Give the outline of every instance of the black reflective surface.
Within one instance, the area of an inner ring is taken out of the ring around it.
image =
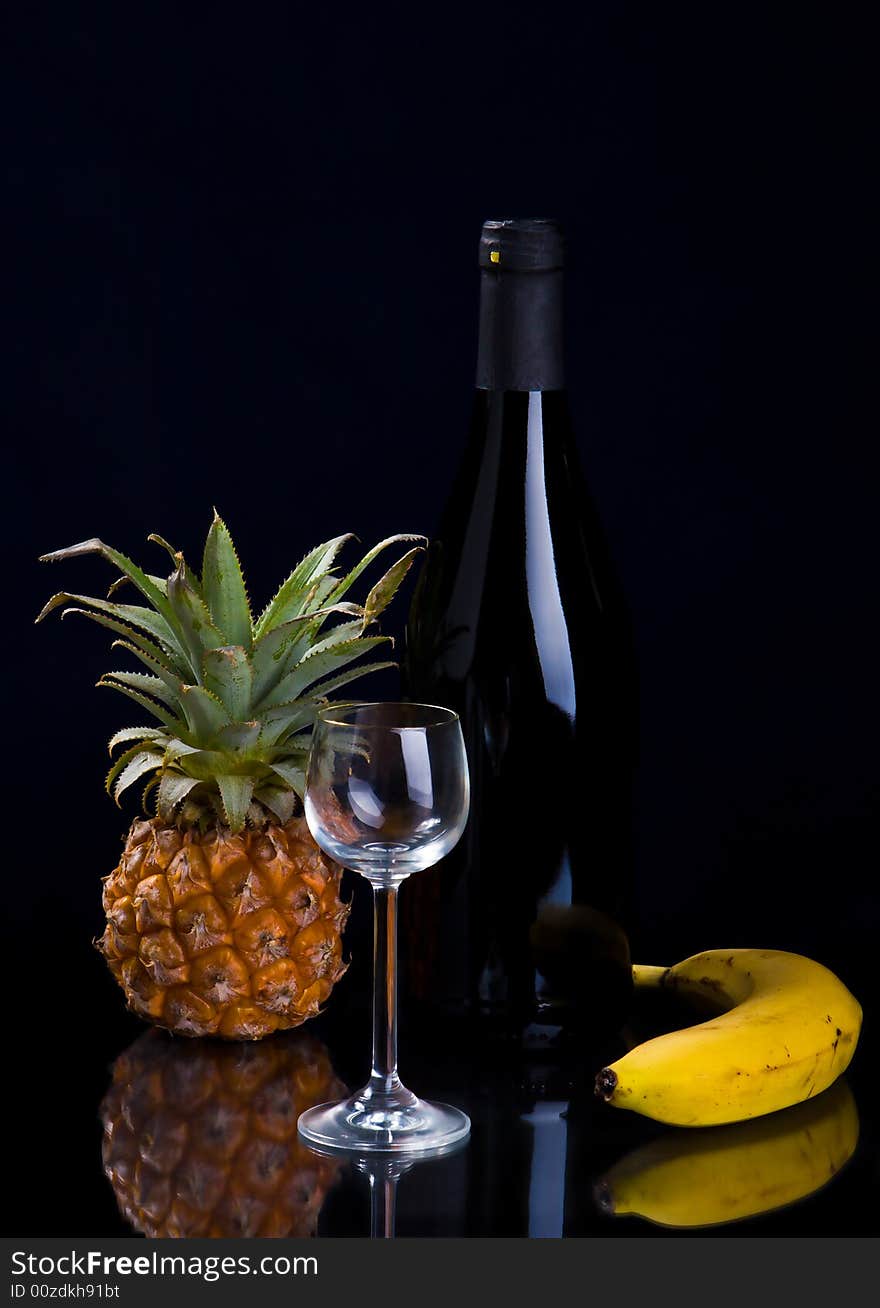
[[[846,1080],[806,1107],[723,1130],[715,1151],[708,1132],[675,1131],[597,1102],[592,1093],[593,1072],[632,1041],[688,1021],[688,1013],[642,999],[621,1036],[603,1049],[522,1057],[461,1028],[421,1024],[406,1010],[401,1044],[403,1073],[417,1092],[460,1105],[472,1116],[472,1138],[462,1151],[390,1174],[381,1164],[317,1158],[296,1139],[295,1115],[317,1097],[333,1096],[363,1079],[368,1059],[369,1013],[362,968],[354,968],[323,1015],[294,1033],[247,1045],[172,1039],[129,1016],[101,960],[79,938],[56,962],[83,977],[88,1005],[79,1021],[59,1021],[52,1035],[19,1035],[5,1044],[8,1085],[12,1092],[6,1120],[6,1231],[23,1235],[178,1235],[459,1236],[551,1237],[717,1235],[863,1235],[877,1232],[876,1073],[868,966],[846,977],[870,1013]],[[614,1204],[633,1205],[649,1215],[614,1215]]]
[[[5,47],[11,237],[4,287],[10,330],[6,379],[10,664],[5,755],[16,780],[6,791],[2,1038],[4,1227],[19,1234],[129,1234],[102,1169],[100,1109],[115,1060],[142,1032],[88,940],[103,929],[98,878],[111,871],[134,807],[118,815],[101,792],[103,742],[126,720],[91,686],[108,665],[104,633],[63,634],[30,625],[52,585],[37,555],[98,533],[133,555],[156,530],[190,548],[216,502],[252,560],[253,596],[268,599],[279,569],[337,530],[374,540],[405,528],[433,533],[464,437],[476,304],[471,258],[479,224],[496,204],[558,211],[582,260],[572,271],[571,381],[580,451],[635,615],[642,709],[635,958],[666,963],[708,946],[769,946],[806,952],[835,968],[863,1002],[866,1023],[849,1078],[861,1115],[857,1154],[824,1190],[775,1215],[711,1229],[711,1234],[862,1234],[877,1228],[877,877],[876,436],[868,427],[866,254],[876,242],[866,203],[874,48],[841,7],[732,8],[625,5],[533,6],[529,24],[495,23],[490,58],[468,11],[417,39],[394,7],[363,7],[341,24],[337,7],[275,6],[254,23],[211,21],[179,5],[172,36],[159,8],[15,5]],[[414,1088],[460,1100],[475,1117],[469,1153],[399,1178],[397,1230],[523,1234],[538,1176],[552,1179],[539,1207],[557,1221],[560,1163],[532,1168],[534,1096],[482,1046],[409,1025],[401,1069]],[[667,1229],[596,1211],[591,1178],[654,1134],[650,1124],[593,1105],[586,1096],[566,1115],[565,1233],[668,1237]],[[339,1078],[357,1085],[367,1069],[368,1013],[347,1020],[337,999],[310,1031],[326,1040]],[[318,1230],[368,1232],[368,1178],[345,1172],[323,1200]],[[337,996],[369,993],[354,967]],[[85,559],[73,588],[89,592],[97,575]],[[524,839],[542,838],[542,815],[528,813]]]

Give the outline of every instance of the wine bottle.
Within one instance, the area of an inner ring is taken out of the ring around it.
[[[459,847],[441,866],[412,880],[402,895],[407,992],[415,1004],[488,1017],[493,1028],[535,1046],[580,1029],[604,1035],[621,1025],[630,999],[631,971],[626,923],[631,863],[631,795],[635,737],[636,679],[627,613],[600,522],[580,474],[563,382],[563,239],[558,223],[540,219],[486,221],[479,245],[481,284],[476,390],[469,443],[447,507],[431,544],[410,608],[404,674],[407,696],[456,708],[464,725],[472,783],[471,819]]]

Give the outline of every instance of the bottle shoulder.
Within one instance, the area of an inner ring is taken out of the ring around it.
[[[430,576],[433,605],[472,604],[492,588],[514,603],[526,596],[529,571],[555,575],[578,594],[580,603],[616,611],[620,606],[620,588],[601,518],[585,477],[569,419],[565,392],[545,392],[540,395],[540,423],[535,423],[534,393],[510,392],[499,395],[477,391],[466,450],[432,542],[426,569]]]
[[[620,669],[627,663],[630,635],[622,594],[596,508],[583,477],[563,394],[505,393],[503,400],[484,394],[476,396],[470,442],[451,496],[431,544],[413,605],[408,636],[408,662],[454,683],[473,676],[484,682],[506,681],[510,693],[544,694],[573,716],[578,682],[608,678],[612,662]]]

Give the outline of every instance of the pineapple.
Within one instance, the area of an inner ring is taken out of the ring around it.
[[[327,696],[358,676],[394,664],[388,660],[347,666],[391,641],[373,628],[420,550],[422,537],[399,535],[380,542],[341,578],[335,571],[336,558],[351,536],[338,537],[308,552],[255,622],[229,530],[215,512],[205,545],[201,577],[161,537],[149,537],[170,552],[175,568],[167,580],[143,572],[132,561],[97,539],[42,556],[46,562],[99,553],[121,572],[105,600],[64,592],[51,597],[36,621],[57,607],[92,618],[116,634],[114,643],[147,670],[109,672],[97,683],[123,692],[159,724],[123,728],[109,742],[111,755],[120,748],[105,783],[117,802],[128,788],[143,778],[156,815],[132,823],[119,865],[105,881],[106,930],[98,943],[133,1012],[178,1034],[253,1040],[298,1025],[319,1011],[344,971],[341,938],[349,908],[339,897],[341,869],[319,851],[300,811],[311,726]],[[388,547],[403,543],[408,547],[368,593],[362,606],[344,598],[368,566]],[[120,603],[109,598],[126,579],[137,587],[149,606]]]
[[[324,1045],[300,1032],[261,1045],[174,1041],[158,1031],[146,1031],[114,1061],[112,1082],[101,1105],[104,1169],[124,1218],[138,1231],[151,1238],[238,1237],[304,1237],[313,1235],[322,1203],[342,1164],[316,1154],[297,1139],[298,1114],[317,1103],[345,1096],[346,1088],[335,1076]]]

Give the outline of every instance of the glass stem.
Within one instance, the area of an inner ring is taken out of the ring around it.
[[[374,890],[374,949],[372,1069],[370,1079],[371,1087],[376,1093],[391,1094],[401,1086],[397,1071],[397,888],[375,885]]]

